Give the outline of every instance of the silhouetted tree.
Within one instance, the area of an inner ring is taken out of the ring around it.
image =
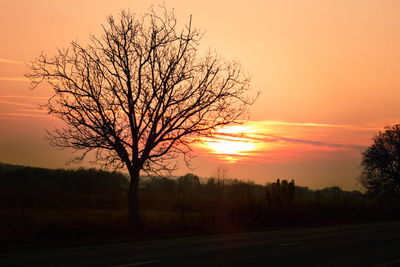
[[[176,181],[167,177],[162,176],[160,177],[152,177],[144,182],[144,185],[145,191],[148,191],[156,193],[168,193],[172,194],[176,192]]]
[[[272,201],[274,204],[275,205],[279,206],[281,203],[281,188],[280,179],[277,179],[276,183],[273,183],[271,188],[272,190],[271,197],[272,195]]]
[[[218,190],[217,186],[217,182],[215,178],[209,178],[206,183],[205,186],[205,193],[208,195],[217,195]]]
[[[90,43],[85,47],[73,41],[70,48],[61,50],[52,58],[42,53],[31,65],[32,73],[25,75],[30,78],[33,88],[44,81],[49,82],[55,93],[44,107],[51,114],[59,118],[65,123],[65,127],[56,129],[47,135],[53,145],[64,148],[72,148],[83,152],[72,159],[79,162],[90,152],[94,152],[94,162],[117,168],[126,167],[130,175],[130,184],[128,192],[130,222],[137,222],[139,213],[138,193],[139,175],[142,170],[155,173],[173,170],[176,166],[176,158],[183,153],[185,160],[190,159],[191,153],[190,145],[203,136],[210,136],[216,128],[237,122],[255,99],[248,96],[249,78],[242,72],[238,62],[226,62],[209,50],[204,57],[197,56],[197,49],[202,35],[200,31],[192,27],[191,19],[182,29],[178,29],[175,15],[164,8],[160,16],[153,9],[143,16],[138,18],[130,12],[122,11],[119,18],[109,16],[101,36],[92,36]]]
[[[192,193],[199,189],[200,183],[199,177],[191,173],[189,173],[185,175],[178,178],[177,183],[178,181],[178,187],[179,193]]]
[[[226,167],[220,166],[219,166],[216,171],[216,178],[217,184],[216,182],[217,188],[217,192],[218,202],[220,205],[223,199],[224,195],[225,184],[227,179],[227,175],[228,171]]]
[[[282,203],[283,204],[286,205],[290,204],[294,201],[295,193],[295,189],[296,189],[294,180],[292,178],[291,182],[289,182],[285,179],[281,181],[279,179],[274,183],[267,184],[265,187],[265,198],[269,204],[271,204],[276,207],[280,207]]]
[[[295,183],[294,179],[292,179],[288,186],[288,202],[291,203],[294,201],[295,193]]]
[[[377,197],[383,200],[395,201],[400,199],[400,124],[390,126],[386,126],[384,132],[380,132],[373,138],[373,144],[364,151],[362,155],[361,169],[361,173],[358,180],[365,189],[368,195]]]

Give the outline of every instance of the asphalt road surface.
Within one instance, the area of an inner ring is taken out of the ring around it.
[[[141,266],[149,267],[164,266],[400,266],[400,222],[342,225],[311,228],[292,229],[230,234],[186,237],[169,239],[81,247],[14,253],[0,254],[0,266],[113,266],[118,267]]]

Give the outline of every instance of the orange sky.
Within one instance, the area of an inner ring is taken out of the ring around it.
[[[218,166],[226,166],[231,177],[243,179],[252,179],[261,184],[277,178],[295,179],[297,183],[314,188],[337,185],[347,189],[356,188],[355,182],[362,149],[370,144],[372,136],[387,124],[398,122],[400,111],[398,100],[400,96],[400,36],[400,1],[337,0],[245,1],[62,1],[44,0],[40,1],[4,0],[0,10],[0,113],[0,162],[49,167],[63,167],[70,153],[52,148],[43,140],[44,130],[58,124],[57,120],[48,117],[37,109],[37,104],[47,100],[50,94],[49,88],[43,86],[31,92],[22,74],[28,71],[25,64],[44,51],[51,55],[57,47],[66,47],[73,39],[85,44],[90,33],[97,34],[107,15],[117,13],[125,7],[139,14],[146,10],[150,4],[165,3],[168,8],[174,8],[179,22],[184,23],[192,13],[194,25],[207,33],[201,43],[201,49],[215,48],[224,58],[241,60],[243,66],[252,75],[252,88],[261,91],[261,95],[250,111],[250,120],[243,129],[223,133],[219,141],[208,140],[210,146],[198,145],[194,147],[199,155],[193,162],[197,174],[207,177],[213,174]],[[231,147],[231,140],[242,142],[235,145],[243,151],[230,151],[222,147]],[[221,151],[229,152],[231,157],[222,155]],[[179,174],[189,171],[183,168],[175,174]]]

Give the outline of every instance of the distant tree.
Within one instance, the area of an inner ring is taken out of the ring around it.
[[[200,183],[199,177],[191,173],[189,173],[185,175],[178,178],[177,183],[178,181],[178,189],[179,193],[192,193],[199,189]]]
[[[223,199],[224,195],[225,188],[225,184],[227,180],[228,174],[228,170],[226,167],[220,166],[216,169],[216,177],[217,193],[218,203],[221,203]]]
[[[199,57],[197,52],[202,33],[192,27],[191,19],[182,29],[178,29],[177,21],[173,13],[164,9],[160,16],[153,9],[143,16],[138,18],[130,12],[123,11],[118,19],[109,16],[101,36],[92,36],[90,44],[85,47],[73,41],[70,48],[61,50],[53,57],[49,57],[43,53],[31,63],[31,73],[25,75],[31,79],[33,89],[43,81],[49,82],[55,93],[44,107],[51,114],[59,118],[65,123],[65,127],[56,129],[47,135],[52,145],[64,148],[72,148],[82,152],[73,159],[79,162],[90,152],[94,152],[94,162],[117,168],[126,168],[130,175],[130,185],[128,190],[129,208],[129,222],[137,222],[139,218],[138,186],[140,171],[156,173],[173,170],[176,166],[176,158],[182,154],[187,161],[191,155],[191,144],[203,136],[211,136],[215,128],[239,122],[254,98],[248,96],[249,86],[249,77],[241,71],[240,63],[225,61],[211,51],[207,52],[204,57]]]
[[[216,195],[217,193],[217,183],[215,178],[212,177],[208,179],[205,185],[205,193],[208,195]]]
[[[144,182],[144,185],[145,191],[157,193],[168,193],[173,194],[176,190],[176,181],[170,178],[163,176],[161,176],[155,177],[154,176]]]
[[[280,179],[277,179],[276,183],[273,183],[271,188],[272,192],[271,194],[272,198],[272,203],[273,203],[278,206],[281,204],[281,186]]]
[[[288,202],[291,203],[294,201],[295,195],[295,183],[294,179],[292,179],[288,186]]]
[[[253,198],[255,185],[254,181],[249,180],[246,182],[235,179],[229,182],[230,196],[231,199],[238,199],[241,201],[247,201]]]
[[[285,180],[276,179],[278,180],[274,183],[268,183],[265,187],[265,198],[269,204],[271,204],[278,207],[282,204],[286,205],[291,204],[294,200],[296,187],[295,182],[292,178],[291,182],[287,182],[289,181],[284,179]]]
[[[390,126],[386,126],[384,132],[380,132],[373,138],[373,144],[362,153],[361,173],[358,179],[361,185],[365,188],[368,195],[376,197],[383,200],[394,201],[400,200],[400,124]]]

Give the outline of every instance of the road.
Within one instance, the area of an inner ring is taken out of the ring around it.
[[[0,254],[0,266],[113,266],[118,267],[141,266],[149,267],[164,266],[400,266],[400,221],[396,222],[342,225],[308,228],[214,235],[185,237],[168,239],[114,244],[14,253]]]

